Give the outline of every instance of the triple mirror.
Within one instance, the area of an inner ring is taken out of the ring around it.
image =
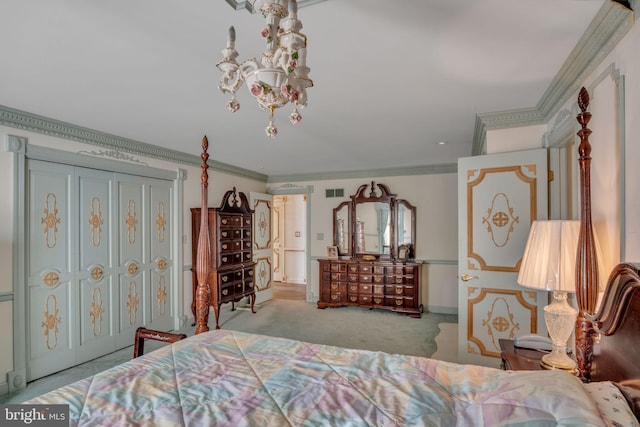
[[[372,181],[370,185],[366,184],[360,186],[355,194],[350,196],[351,200],[343,202],[333,210],[334,244],[338,249],[341,256],[385,258],[397,259],[400,246],[405,250],[399,251],[403,258],[412,258],[415,253],[416,235],[416,208],[407,201],[396,197],[385,184],[377,184]]]

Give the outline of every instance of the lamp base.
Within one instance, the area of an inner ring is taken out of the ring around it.
[[[559,369],[573,372],[576,368],[576,362],[567,355],[566,350],[566,344],[574,328],[577,312],[574,308],[569,305],[566,300],[567,296],[566,292],[556,291],[552,293],[554,298],[552,303],[544,307],[544,316],[548,331],[553,343],[552,351],[542,357],[541,364],[544,369]]]
[[[541,367],[546,370],[560,370],[568,372],[576,376],[578,372],[577,367],[575,362],[573,363],[573,367],[571,368],[567,367],[563,367],[551,365],[547,363],[543,360],[541,360],[540,363]]]
[[[551,364],[546,362],[543,356],[543,358],[540,362],[540,364],[543,369],[550,370],[562,370],[570,373],[576,375],[578,371],[577,370],[576,362],[569,358],[569,359],[572,363],[572,367],[570,363],[565,364],[567,365],[560,366],[556,364]]]

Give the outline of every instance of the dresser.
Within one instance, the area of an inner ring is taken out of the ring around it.
[[[212,295],[208,298],[214,310],[216,323],[216,329],[219,329],[219,311],[222,304],[231,302],[234,310],[234,303],[246,297],[251,297],[251,310],[254,314],[255,290],[254,265],[252,247],[252,216],[253,212],[244,193],[238,192],[234,189],[226,192],[219,208],[208,208],[208,221],[210,241],[210,255],[208,281]],[[192,312],[196,320],[197,256],[197,245],[201,220],[201,208],[191,208],[192,228],[192,293],[193,297],[191,305]]]
[[[316,307],[323,309],[328,307],[355,306],[389,310],[419,318],[424,308],[420,302],[420,288],[421,264],[414,262],[402,262],[390,260],[383,260],[367,261],[359,259],[319,259],[319,300]]]

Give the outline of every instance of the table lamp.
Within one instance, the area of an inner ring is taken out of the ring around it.
[[[575,277],[577,248],[580,225],[580,221],[558,220],[533,221],[521,264],[517,282],[523,286],[539,290],[553,291],[553,301],[548,305],[544,307],[544,317],[547,328],[552,341],[552,351],[542,357],[541,364],[545,369],[561,369],[571,371],[576,370],[576,362],[567,355],[566,348],[567,342],[573,332],[578,311],[567,303],[567,293],[575,291]]]

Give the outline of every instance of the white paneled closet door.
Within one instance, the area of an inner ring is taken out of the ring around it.
[[[173,209],[173,181],[130,175],[30,159],[28,166],[28,236],[26,305],[27,321],[27,381],[33,380],[133,344],[135,330],[140,326],[163,330],[172,330],[176,314],[172,278],[174,265],[171,255],[173,236],[171,213]]]
[[[171,257],[172,239],[172,223],[171,214],[173,210],[172,201],[172,187],[170,182],[161,180],[153,180],[147,179],[147,185],[150,200],[149,205],[149,256],[146,261],[149,274],[149,290],[147,302],[150,306],[145,311],[149,317],[146,321],[146,325],[151,329],[166,330],[173,329],[173,320],[175,308],[171,302],[174,301],[171,281],[174,264]]]
[[[74,340],[75,325],[78,320],[75,315],[73,302],[76,298],[76,292],[73,285],[75,225],[77,221],[71,206],[74,168],[62,165],[37,161],[32,161],[29,168],[28,183],[29,192],[28,205],[28,233],[27,286],[26,294],[27,304],[27,380],[38,378],[65,368],[75,361]]]
[[[76,168],[79,187],[78,255],[77,285],[79,302],[78,313],[80,322],[78,356],[79,363],[89,360],[112,351],[115,347],[113,324],[113,301],[117,300],[117,296],[112,255],[115,229],[112,223],[114,216],[113,205],[114,173]]]
[[[144,324],[143,303],[145,296],[145,289],[144,284],[146,272],[144,268],[145,231],[147,224],[143,201],[144,197],[144,185],[141,178],[118,175],[117,181],[118,207],[117,211],[118,239],[117,273],[118,281],[118,311],[116,341],[118,348],[132,342],[136,329]]]

